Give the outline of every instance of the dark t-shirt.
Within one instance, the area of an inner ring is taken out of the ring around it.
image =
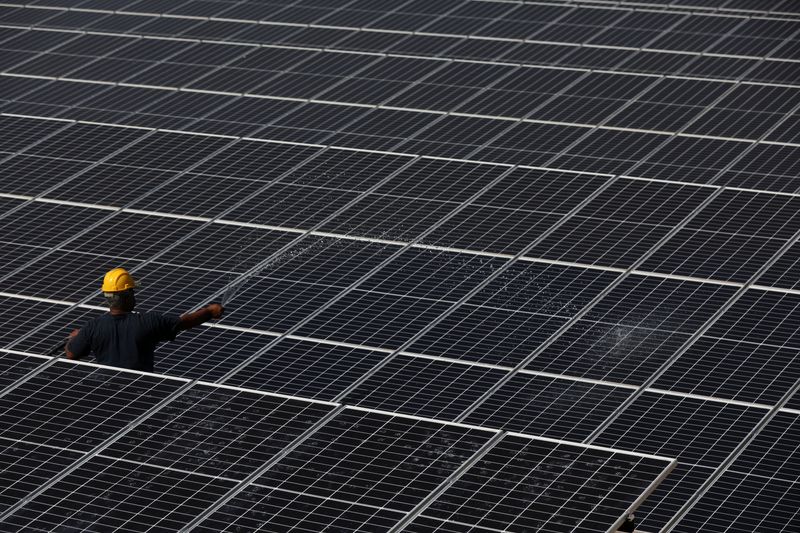
[[[175,315],[167,315],[156,312],[132,312],[118,315],[107,313],[87,322],[69,344],[69,350],[77,357],[83,357],[93,353],[98,363],[123,368],[152,372],[153,368],[155,347],[159,342],[173,340],[178,332],[180,318]]]

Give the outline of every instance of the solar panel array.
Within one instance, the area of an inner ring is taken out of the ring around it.
[[[0,530],[21,531],[593,532],[615,531],[632,509],[641,531],[798,531],[800,382],[799,286],[800,9],[793,0],[572,1],[426,0],[39,0],[0,3],[0,447]],[[181,313],[214,300],[226,301],[226,316],[159,348],[153,375],[46,357],[71,329],[104,312],[97,288],[104,271],[124,265],[141,281],[139,308]]]

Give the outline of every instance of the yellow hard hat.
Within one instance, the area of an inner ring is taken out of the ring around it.
[[[133,278],[128,271],[123,268],[114,268],[105,274],[101,290],[105,293],[121,292],[130,289],[136,288],[137,285]]]

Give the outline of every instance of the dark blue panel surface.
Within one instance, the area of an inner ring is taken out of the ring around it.
[[[226,380],[225,384],[279,393],[326,400],[332,400],[358,379],[379,364],[389,354],[381,351],[375,351],[294,339],[284,339],[261,354]]]
[[[333,409],[332,406],[208,386],[198,385],[189,390],[134,428],[104,451],[106,456],[163,467],[240,480],[245,478]]]
[[[352,410],[346,410],[325,425],[260,478],[257,483],[278,488],[355,503],[361,503],[402,511],[409,511],[492,436],[492,432],[458,427],[450,427],[435,423]],[[365,459],[372,465],[364,469]]]

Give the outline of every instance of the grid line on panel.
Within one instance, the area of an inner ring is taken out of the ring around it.
[[[92,230],[112,217],[117,213],[125,212],[128,206],[152,195],[178,179],[215,156],[219,153],[224,151],[236,143],[241,138],[232,137],[222,137],[232,139],[232,142],[225,145],[201,159],[182,171],[178,173],[155,189],[150,191],[142,196],[134,199],[115,211],[115,213],[103,219],[76,235],[58,245],[55,249],[57,250],[76,239]],[[186,235],[181,239],[170,246],[164,249],[157,255],[152,257],[147,261],[138,265],[132,271],[139,269],[165,253],[204,228],[206,225],[214,222],[225,214],[233,210],[241,204],[265,190],[279,181],[284,177],[290,174],[297,168],[322,152],[320,151],[310,157],[305,161],[302,161],[286,171],[276,178],[218,215],[214,219],[210,219],[207,223]],[[26,335],[15,340],[9,347],[12,347],[22,340],[34,334],[68,312],[71,308],[56,316],[46,323],[41,325]],[[18,268],[14,272],[8,273],[10,277],[48,254],[43,255]],[[159,130],[155,128],[146,128],[150,131],[147,136],[151,135],[159,131],[169,131],[167,130]],[[287,250],[293,243],[290,242],[279,251]],[[231,104],[228,102],[208,112],[213,112],[220,107]],[[93,296],[89,296],[79,303],[85,303]],[[207,137],[220,137],[218,136],[203,134],[198,134]],[[194,133],[182,132],[174,132],[190,135]],[[257,142],[265,142],[259,139],[256,139]],[[128,146],[119,151],[123,152]],[[116,153],[107,157],[113,157]],[[274,120],[280,119],[280,116]]]
[[[0,77],[32,78],[56,81],[61,80],[92,85],[102,85],[137,88],[143,88],[160,91],[211,94],[223,96],[237,96],[287,102],[303,102],[313,104],[322,104],[346,107],[381,109],[413,112],[427,115],[454,116],[499,120],[511,122],[512,126],[520,122],[547,125],[569,126],[579,128],[587,128],[590,132],[596,129],[647,133],[666,136],[676,135],[682,137],[710,139],[750,143],[757,142],[752,138],[715,136],[710,135],[641,128],[631,128],[605,125],[633,104],[636,97],[630,99],[613,113],[597,124],[559,121],[532,118],[536,111],[546,107],[553,99],[564,93],[560,91],[519,119],[487,114],[465,113],[454,110],[448,111],[395,106],[390,104],[366,104],[326,100],[322,97],[330,90],[343,84],[351,78],[343,78],[319,92],[319,97],[301,98],[282,96],[230,92],[214,90],[189,88],[184,86],[212,75],[225,66],[219,66],[182,86],[160,86],[126,82],[111,82],[73,78],[23,74],[3,72]],[[390,96],[388,100],[393,100],[424,82],[424,78],[436,73],[432,72],[422,78],[417,80]],[[459,106],[478,98],[485,91],[491,89],[491,86],[485,86],[479,91],[459,103]],[[800,143],[774,140],[762,142],[780,146],[800,146]],[[257,87],[268,85],[270,80],[286,71],[280,71]],[[414,134],[418,134],[438,123],[434,121]],[[507,131],[502,131],[487,143],[503,135]],[[501,79],[495,79],[491,84],[500,83]],[[767,85],[743,82],[740,84],[759,85]],[[76,103],[67,107],[70,109],[80,104]],[[658,81],[669,77],[655,77]],[[604,71],[586,71],[587,74]],[[620,72],[608,71],[614,74],[621,74]],[[86,98],[90,99],[97,95],[91,95]],[[733,80],[723,80],[731,84]],[[709,78],[702,81],[714,81]],[[447,61],[458,62],[455,59]],[[511,71],[505,75],[512,75]]]
[[[23,155],[28,150],[46,142],[51,138],[63,132],[73,126],[74,121],[68,121],[58,120],[58,122],[65,122],[64,126],[49,133],[37,140],[21,149],[11,153],[0,159],[0,165],[5,164],[14,157],[18,155]],[[0,219],[2,219],[17,211],[17,210],[28,203],[26,202],[16,207],[2,213],[0,213]],[[2,116],[6,116],[4,113]]]
[[[198,161],[183,171],[178,173],[169,180],[161,185],[156,189],[150,191],[143,196],[133,200],[125,205],[129,205],[153,194],[186,173],[189,172],[209,159],[214,157],[236,143],[239,139],[232,136],[233,141],[223,146],[217,150],[208,154],[202,159]],[[233,206],[224,212],[232,210],[242,202],[246,201],[251,197],[265,189],[281,179],[312,158],[310,157],[306,161],[302,161],[286,171],[275,179],[269,182],[263,187]],[[96,224],[91,226],[82,232],[65,241],[58,245],[55,249],[59,249],[67,244],[85,234],[112,217],[117,213],[126,211],[125,206],[116,210],[115,213],[101,220]],[[161,255],[184,240],[190,237],[205,226],[203,226],[186,235],[179,241],[174,243],[169,247],[161,251],[161,253],[155,256],[151,257],[147,264]],[[11,346],[15,345],[17,342],[41,329],[46,326],[54,320],[56,320],[64,314],[60,314],[51,320],[32,331],[24,337],[17,339]],[[156,133],[159,129],[148,129],[150,134]],[[89,300],[92,296],[88,296],[85,300],[79,303],[84,303]],[[28,265],[26,264],[16,270],[20,271]],[[142,267],[146,263],[143,263],[137,266],[137,269]],[[32,263],[41,258],[33,258],[35,259],[29,263]],[[320,154],[322,152],[318,152],[312,156],[312,157]],[[9,274],[9,275],[13,275],[16,271]],[[123,151],[129,147],[125,147],[122,151]],[[212,137],[212,136],[203,135],[203,136]],[[176,132],[180,134],[184,132]],[[214,221],[214,219],[212,219],[210,223]],[[68,308],[65,312],[69,312]],[[48,254],[44,254],[42,257]]]
[[[618,71],[580,67],[568,67],[513,61],[470,59],[442,58],[437,56],[417,56],[406,53],[375,52],[339,50],[306,46],[242,43],[233,43],[226,41],[218,41],[211,39],[182,38],[178,39],[160,36],[142,34],[138,36],[145,39],[157,39],[164,40],[233,45],[257,48],[277,48],[303,50],[313,50],[362,55],[374,55],[388,57],[406,57],[426,60],[464,62],[498,65],[516,66],[520,65],[555,70],[564,70],[609,73],[625,76],[652,77],[666,77],[684,79],[697,79],[696,77],[683,75],[676,73],[658,74],[642,72]],[[97,31],[81,31],[80,33],[88,35],[99,35],[131,37],[136,35]],[[793,87],[797,85],[756,81],[745,81],[744,83],[755,85],[778,86]],[[79,30],[37,28],[29,27],[30,31],[57,32],[75,33]],[[660,52],[681,55],[693,55],[689,53],[670,50],[666,51],[648,50],[651,54]],[[730,79],[708,77],[704,80],[731,83]],[[762,59],[768,61],[792,61],[782,58],[760,57],[754,59]],[[0,27],[16,29],[20,26],[0,24]],[[702,53],[698,57],[714,56],[714,54]],[[540,44],[553,44],[542,40]],[[600,48],[608,48],[606,45]]]
[[[262,224],[197,216],[181,215],[164,212],[127,208],[122,208],[120,212],[204,222],[211,222],[228,225],[303,234],[341,239],[402,246],[409,243],[405,241],[383,239],[302,229],[293,227]],[[731,281],[636,269],[631,274],[668,279],[740,287],[744,286],[743,282]],[[522,256],[519,261],[556,265],[569,266],[587,269],[621,273],[626,272],[624,268],[569,261],[541,258],[533,256]],[[441,251],[497,258],[512,259],[512,254],[417,243],[411,243],[411,247],[416,249]],[[0,197],[9,197],[33,200],[37,202],[76,206],[104,210],[117,210],[115,208],[94,204],[27,196],[0,194]],[[787,193],[735,187],[728,187],[727,190],[749,192],[779,196],[800,197],[800,193]],[[752,287],[768,291],[795,294],[800,293],[800,289],[783,288],[757,284]],[[720,186],[676,182],[668,180],[653,180],[664,183],[671,183],[683,186],[695,186],[716,189]],[[639,179],[621,175],[620,179]],[[350,207],[355,199],[343,207]],[[40,301],[52,301],[44,298]]]
[[[640,386],[577,376],[569,376],[537,370],[521,369],[519,374],[557,379],[589,384],[602,385],[635,391],[639,390]],[[692,398],[705,401],[765,409],[771,409],[771,405],[715,397],[669,390],[664,390],[650,387],[644,392],[653,392],[666,396]],[[495,369],[510,372],[515,369],[512,367],[451,358],[444,356],[423,354],[401,350],[398,355],[427,360],[447,362],[467,367]],[[390,354],[394,352],[390,349],[361,344],[343,342],[319,338],[295,335],[286,335],[286,339],[306,341],[327,345],[360,349]],[[204,323],[203,327],[224,329],[274,337],[279,337],[281,333],[262,330],[217,324],[209,325]],[[201,380],[200,384],[251,392],[256,392],[289,398],[300,398],[315,402],[320,402],[320,400],[298,396],[290,396],[272,392],[266,393],[250,389],[218,383],[205,382]],[[0,348],[0,352],[11,353],[28,356],[48,359],[47,366],[53,363],[59,359],[17,350]],[[7,296],[19,299],[37,301],[37,299],[23,295],[6,294]],[[99,310],[106,308],[64,302],[68,305]],[[365,409],[376,412],[392,413],[380,409],[357,406],[349,406],[355,409]],[[413,416],[406,413],[394,413],[403,416]],[[3,390],[0,397],[5,394]],[[96,364],[81,362],[85,364]]]
[[[798,231],[782,245],[780,249],[775,252],[770,259],[763,263],[749,279],[691,336],[679,347],[677,351],[654,372],[640,387],[640,391],[633,393],[585,440],[588,442],[592,442],[619,417],[622,412],[644,393],[645,389],[650,387],[671,365],[678,357],[692,346],[714,323],[722,314],[733,306],[759,278],[789,250],[793,244],[800,240],[800,231]],[[749,151],[745,150],[740,156],[732,161],[728,166],[717,173],[717,177],[721,175],[739,159],[745,156]],[[727,188],[723,187],[710,197],[715,198]],[[792,110],[796,112],[800,107],[800,103]],[[774,128],[779,126],[775,123]],[[769,134],[770,129],[764,136]]]
[[[540,346],[520,363],[514,370],[488,390],[468,408],[455,420],[464,420],[495,392],[551,345],[564,333],[584,316],[600,301],[634,272],[667,241],[690,222],[699,213],[725,191],[727,187],[721,187],[710,195],[677,225],[638,259],[621,275],[602,291],[580,311],[563,325]],[[609,417],[606,422],[598,428],[587,438],[587,442],[592,442],[609,423],[637,398],[641,395],[646,388],[653,383],[649,380],[641,386],[639,391],[628,397]],[[662,366],[656,375],[661,373],[669,366],[669,362],[674,360],[698,338],[700,334],[690,337],[672,358]],[[748,153],[755,143],[716,173],[716,177],[720,176]],[[762,267],[754,277],[738,291],[738,295],[742,295],[750,284],[754,283],[766,268]],[[787,251],[793,242],[800,238],[799,232],[783,246],[780,253]],[[717,313],[705,325],[709,327],[721,313]],[[734,295],[727,304],[732,305],[738,297]],[[779,255],[773,257],[769,264],[777,261]],[[771,128],[762,138],[770,134]],[[633,168],[637,167],[640,163],[636,163]],[[774,128],[779,126],[775,123]]]
[[[668,232],[637,260],[630,265],[627,270],[596,296],[582,309],[565,323],[532,353],[527,357],[511,372],[490,388],[455,420],[464,420],[471,414],[486,400],[552,344],[564,333],[590,311],[593,307],[626,279],[664,244],[682,228],[686,226],[691,220],[714,200],[721,195],[726,188],[722,187],[713,192],[679,223]],[[741,154],[716,174],[719,176],[747,154],[749,150],[743,150]],[[723,93],[720,98],[732,91],[735,85]],[[651,152],[652,153],[661,148],[666,143],[662,143]],[[635,163],[629,172],[637,167],[641,163]],[[635,394],[629,397],[630,401],[639,395]],[[621,407],[631,404],[627,400]],[[594,436],[600,433],[595,431]],[[753,149],[754,144],[748,148]],[[769,134],[765,132],[764,137]]]
[[[53,357],[48,361],[46,361],[40,365],[34,368],[27,373],[8,385],[4,388],[0,390],[0,398],[12,392],[19,387],[23,385],[31,379],[35,377],[41,372],[53,365],[58,361],[58,358]],[[4,352],[13,353],[11,351],[3,349]],[[27,355],[34,355],[32,354],[24,354]]]
[[[690,76],[677,76],[672,74],[665,76],[650,74],[640,74],[625,72],[619,72],[611,70],[593,69],[583,69],[560,67],[542,65],[536,68],[541,68],[555,70],[570,70],[588,72],[597,72],[608,73],[618,75],[655,77],[656,78],[665,77],[676,78],[697,79]],[[508,66],[519,66],[519,63],[482,62],[475,60],[445,59],[437,57],[420,56],[416,58],[419,59],[454,62],[482,63],[498,65],[505,64]],[[318,50],[336,53],[352,53],[341,51],[331,50],[322,48],[318,49],[313,48],[270,45],[241,45],[260,48],[265,48],[313,50]],[[228,93],[195,89],[189,89],[189,91],[196,92],[208,92],[212,94],[240,94],[238,93]],[[773,84],[757,82],[742,81],[742,83],[753,85],[778,86],[780,84]],[[406,55],[392,54],[368,54],[371,55],[379,55],[387,57],[415,57]],[[147,86],[152,89],[175,90],[174,88],[153,86]],[[265,97],[278,100],[299,100],[286,97],[282,98],[276,97]],[[118,85],[136,87],[140,85],[134,84],[118,83]],[[715,80],[724,83],[733,83],[733,80]],[[153,37],[145,36],[144,39],[159,39],[159,37]],[[231,43],[227,43],[222,40],[221,44],[231,45]],[[706,81],[713,81],[713,78],[705,78]],[[213,42],[206,40],[196,41],[199,42]],[[94,82],[96,83],[107,84],[107,82]],[[88,80],[72,80],[85,82]],[[421,110],[429,113],[436,112]],[[87,34],[95,34],[92,32],[87,32]],[[54,79],[45,77],[43,79]],[[24,77],[26,75],[16,75]],[[102,33],[99,35],[107,35]],[[791,87],[791,85],[785,85]]]
[[[65,183],[73,180],[87,172],[91,169],[100,165],[130,148],[135,146],[139,143],[144,141],[157,132],[155,130],[145,132],[139,137],[121,147],[99,160],[93,163],[85,169],[76,173],[69,178],[49,188],[30,200],[5,213],[0,214],[0,219],[4,218],[9,215],[16,212],[23,207],[41,198],[50,191]],[[103,218],[82,232],[73,236],[62,243],[58,247],[78,237],[114,216],[119,211],[115,209],[113,213]],[[36,261],[49,254],[51,252],[47,252],[32,259],[1,278],[3,280],[16,273],[23,270]],[[57,133],[68,131],[68,127],[57,131]],[[77,123],[74,121],[69,121],[71,126]],[[48,139],[47,137],[41,141],[43,142]]]
[[[573,148],[577,146],[604,124],[622,112],[641,96],[647,93],[652,87],[660,82],[664,78],[658,78],[651,84],[645,87],[635,95],[628,99],[628,101],[598,124],[593,126],[546,161],[543,166],[548,166],[554,163],[558,158],[567,153]],[[507,128],[501,131],[494,137],[486,141],[484,145],[477,148],[465,156],[468,158],[476,155],[485,147],[512,130],[518,122],[524,122],[528,121],[535,122],[529,118],[540,110],[545,108],[560,96],[564,95],[566,91],[580,83],[592,75],[591,71],[582,76],[577,78],[571,83],[565,86],[562,90],[545,100],[538,106],[533,109],[524,117]]]
[[[44,198],[48,193],[73,181],[94,169],[103,164],[109,159],[114,157],[125,150],[144,140],[155,133],[155,130],[147,131],[140,137],[104,158],[92,163],[34,196],[25,197],[27,201],[4,213],[0,214],[0,220],[8,216],[17,212],[32,202],[53,203],[104,210],[118,211],[118,209],[102,205],[78,202],[58,201],[52,199]]]
[[[16,502],[0,515],[0,523],[25,505],[96,456],[154,413],[169,404],[193,386],[195,382],[187,381],[162,400],[112,435],[97,445],[76,461],[23,498]],[[185,380],[173,377],[168,379],[183,381]]]
[[[451,486],[462,477],[464,473],[477,463],[499,443],[506,433],[501,431],[494,435],[476,451],[468,460],[464,462],[412,509],[407,512],[406,516],[386,533],[399,533],[415,519],[420,515],[438,498]]]
[[[7,70],[12,69],[26,65],[48,55],[49,53],[58,49],[63,46],[74,42],[87,34],[80,30],[76,32],[74,37],[65,41],[59,43],[45,50],[40,51],[32,56],[18,63],[16,63],[4,71],[3,74],[7,74]],[[96,57],[91,61],[89,63],[95,62],[105,56],[127,46],[142,37],[129,36],[125,36],[131,39],[130,41],[105,51],[100,55]],[[82,68],[84,64],[70,71]],[[29,28],[30,32],[34,28]],[[64,33],[72,33],[70,32],[61,32]],[[33,76],[38,76],[34,73]]]
[[[520,66],[552,70],[605,73],[623,76],[646,77],[712,81],[722,83],[735,83],[732,79],[707,77],[703,78],[675,73],[660,74],[641,72],[621,71],[580,67],[566,67],[562,66],[498,60],[494,61],[475,59],[444,58],[437,56],[416,56],[412,54],[402,53],[351,51],[305,46],[243,43],[234,43],[209,39],[203,39],[181,38],[180,41],[258,48],[320,51],[356,55],[363,55],[387,57],[410,58],[432,61],[447,61],[461,63],[475,63],[491,65]],[[796,87],[796,84],[744,80],[740,82],[749,85],[777,87]],[[119,34],[111,32],[82,31],[81,34],[132,37],[131,35]],[[78,30],[28,28],[33,31],[74,33]],[[173,41],[177,39],[142,34],[138,37],[145,39]],[[36,76],[8,73],[2,75],[51,79],[45,76]],[[207,92],[223,94],[241,94],[218,91],[211,91],[195,89],[194,92]],[[765,61],[782,61],[769,57],[760,57]],[[0,28],[19,28],[16,26],[0,24]],[[168,87],[154,86],[150,85],[149,88],[171,89]],[[93,81],[92,83],[113,84],[112,82]],[[136,87],[141,85],[117,83],[122,86],[129,85]],[[78,81],[89,82],[89,80],[71,79],[69,81]],[[670,53],[682,54],[678,51],[669,51]],[[698,57],[705,57],[710,54],[706,54]]]
[[[213,504],[204,510],[197,514],[197,516],[180,530],[181,533],[187,533],[192,530],[199,524],[231,500],[261,477],[264,473],[301,445],[318,430],[347,408],[343,405],[339,405],[324,416],[308,428],[280,451],[256,469]]]
[[[145,194],[145,196],[152,195],[160,190],[164,188],[184,174],[237,142],[235,140],[226,144],[222,147],[214,151],[199,161],[193,164],[183,172],[179,172],[154,189]],[[106,217],[73,235],[55,246],[51,252],[58,250],[87,234],[103,223],[111,219],[121,213],[122,208],[119,208]],[[6,347],[13,347],[20,341],[31,336],[33,334],[42,329],[68,312],[70,308],[35,328],[25,335],[8,344]],[[39,257],[14,270],[2,279],[6,279],[10,276],[22,271],[37,260],[48,255],[47,253]],[[94,296],[92,294],[79,303],[84,303]],[[122,207],[124,208],[141,198],[137,198]],[[152,130],[147,138],[155,134],[159,130]],[[123,153],[129,146],[125,147],[117,153]],[[135,146],[138,143],[132,143],[131,146]],[[136,140],[144,139],[144,136]]]
[[[147,17],[157,16],[167,19],[195,20],[199,22],[225,22],[314,29],[333,29],[359,31],[374,33],[388,33],[404,35],[414,35],[460,38],[467,37],[478,40],[545,44],[553,44],[553,42],[528,38],[524,39],[508,37],[425,32],[424,29],[412,30],[381,29],[365,27],[361,28],[341,25],[333,26],[315,23],[296,23],[243,19],[232,19],[216,16],[202,17],[165,13],[129,11],[124,8],[116,11],[97,9],[88,10],[79,8],[65,8],[46,6],[35,6],[38,9],[50,9],[60,11],[73,11],[77,12],[90,11],[94,13],[119,14]],[[680,51],[653,49],[615,45],[597,45],[589,43],[559,42],[558,45],[576,47],[655,52],[676,53],[686,55],[759,59],[759,56],[738,56],[734,55],[692,51]],[[740,16],[743,21],[749,20],[753,16]],[[780,59],[789,62],[795,62],[798,60]],[[724,15],[729,18],[734,15]],[[33,6],[24,6],[29,9]]]
[[[225,138],[282,144],[323,148],[327,146],[341,150],[366,153],[387,154],[455,162],[477,163],[507,166],[507,164],[475,159],[458,158],[362,148],[265,139],[250,136],[240,137],[182,130],[159,129],[159,131],[206,137]],[[45,121],[54,121],[142,130],[146,132],[157,128],[79,120],[74,120],[40,116],[0,113],[1,116],[35,119]],[[703,188],[720,188],[720,184],[683,182],[664,178],[657,178],[629,175],[620,172],[619,177],[625,179]],[[537,165],[536,166],[519,164],[518,169],[529,169],[605,177],[611,177],[612,174]],[[725,187],[730,191],[752,192],[777,196],[800,196],[800,192],[777,191],[753,188],[735,187]],[[295,228],[252,223],[247,222],[223,220],[219,223],[285,231],[299,231]],[[800,146],[800,143],[786,143],[773,141],[724,138],[724,140],[740,141],[762,145]],[[36,198],[23,195],[0,194],[0,196],[12,198],[31,199]],[[666,135],[709,138],[711,137],[686,134],[662,132]],[[445,250],[446,247],[434,245],[418,244],[420,248],[438,249]],[[790,111],[781,120],[776,123],[776,127],[781,125],[792,116]],[[367,237],[350,236],[341,236],[345,238],[371,240]],[[489,252],[480,252],[463,249],[464,253],[482,253],[488,256]],[[548,261],[540,258],[527,257],[522,260]],[[319,236],[336,236],[328,233],[315,232]],[[497,257],[512,257],[507,254],[491,254]],[[46,201],[57,203],[59,200],[47,199]],[[96,208],[102,208],[98,205],[86,204]],[[126,208],[126,211],[135,212],[133,208]],[[646,132],[649,130],[631,130],[630,131]],[[460,251],[455,248],[447,248],[447,250]],[[595,265],[588,268],[601,268]]]
[[[390,181],[396,176],[419,160],[419,157],[414,157],[394,171],[389,174],[372,186],[355,197],[307,230],[300,230],[301,234],[295,239],[269,256],[255,264],[254,266],[241,274],[212,296],[212,298],[226,295],[228,291],[234,289],[243,283],[252,278],[252,276],[262,271],[278,259],[285,252],[297,244],[302,240],[317,233],[315,230],[334,218],[360,201],[368,195]]]
[[[692,393],[688,393],[676,391],[672,391],[650,387],[645,391],[667,396],[672,396],[696,399],[711,402],[716,402],[728,404],[767,410],[772,409],[773,405],[737,400],[723,398]],[[637,389],[637,386],[630,386],[631,389]]]
[[[724,2],[724,6],[706,6],[701,3],[688,2],[684,3],[677,2],[664,3],[652,2],[644,0],[640,1],[590,0],[567,1],[563,0],[550,0],[546,2],[537,0],[485,0],[491,2],[504,2],[509,1],[523,4],[544,5],[555,1],[572,4],[582,8],[599,8],[612,10],[643,11],[654,13],[679,14],[697,14],[711,16],[719,16],[729,18],[738,18],[795,21],[799,14],[791,11],[780,11],[779,8],[767,10],[755,9],[754,6],[746,8],[726,7],[731,1]]]
[[[283,334],[262,348],[218,380],[219,383],[223,383],[262,354],[289,335],[294,333],[311,320],[322,313],[369,278],[369,277],[413,245],[445,223],[465,208],[474,200],[513,171],[516,167],[508,167],[507,169],[460,204],[413,239],[406,243],[376,266],[353,282],[336,296],[316,309],[293,326]]]
[[[653,12],[662,13],[690,14],[695,13],[718,14],[738,18],[745,17],[749,18],[759,15],[774,17],[776,15],[784,15],[789,18],[774,18],[774,20],[793,20],[797,14],[789,11],[778,11],[771,9],[767,11],[748,8],[735,8],[706,6],[689,3],[683,5],[675,2],[665,3],[649,2],[645,0],[630,2],[621,2],[617,0],[551,0],[547,2],[532,0],[483,0],[488,2],[505,3],[518,3],[528,5],[575,5],[579,7],[601,7],[607,9],[632,10],[648,10]]]
[[[780,413],[782,409],[800,389],[800,380],[798,380],[768,412],[737,445],[701,486],[694,491],[689,498],[673,516],[661,530],[662,533],[669,533],[679,526],[681,521],[694,507],[702,498],[729,469],[740,455],[744,452],[748,445],[756,439],[762,430]]]
[[[612,178],[596,189],[550,227],[544,231],[533,241],[526,246],[511,259],[495,270],[472,289],[466,292],[462,297],[405,342],[379,364],[353,383],[338,395],[335,400],[340,401],[359,386],[364,383],[415,342],[456,310],[466,301],[504,273],[514,263],[538,243],[556,230],[584,206],[613,184],[617,178]],[[461,417],[456,421],[461,422]]]

